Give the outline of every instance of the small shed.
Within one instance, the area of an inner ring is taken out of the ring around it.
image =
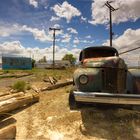
[[[2,56],[2,68],[3,70],[14,69],[32,69],[32,63],[31,58],[21,57],[12,57]]]
[[[65,60],[55,60],[55,68],[59,68],[57,69],[62,68],[67,68],[71,67],[71,65],[69,61]],[[45,62],[39,63],[38,61],[35,65],[36,68],[43,68],[46,69],[44,68],[49,69],[53,68],[53,61],[47,61],[49,62]]]

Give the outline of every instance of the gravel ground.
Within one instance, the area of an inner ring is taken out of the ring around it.
[[[17,120],[17,135],[16,139],[29,139],[38,140],[42,139],[49,140],[100,140],[104,139],[117,140],[135,140],[140,139],[140,114],[136,113],[137,112],[121,109],[115,109],[104,110],[92,108],[86,108],[82,110],[78,111],[70,111],[68,105],[68,91],[70,90],[70,86],[68,87],[59,89],[47,92],[41,93],[40,96],[40,102],[35,104],[24,110],[14,115]]]
[[[124,109],[99,109],[91,107],[85,108],[78,111],[70,111],[68,104],[68,97],[71,86],[66,87],[57,89],[57,90],[48,91],[40,93],[40,100],[39,102],[28,107],[23,109],[17,110],[13,112],[13,116],[17,121],[16,125],[17,127],[17,132],[16,139],[19,140],[59,140],[101,140],[105,139],[110,140],[140,140],[140,112],[132,111]],[[2,79],[0,80],[0,84],[1,92],[8,90],[11,85],[18,80],[23,80],[31,83],[31,85],[35,85],[37,88],[44,87],[45,83],[33,76],[29,76],[21,78],[15,79],[16,78]]]

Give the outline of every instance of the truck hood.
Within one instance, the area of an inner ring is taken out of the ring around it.
[[[92,58],[84,59],[83,62],[83,67],[104,67],[119,68],[124,68],[122,69],[127,68],[126,64],[125,64],[124,60],[116,56],[112,56],[114,57],[104,57]]]

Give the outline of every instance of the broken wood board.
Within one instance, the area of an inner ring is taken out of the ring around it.
[[[48,78],[49,78],[51,84],[53,85],[57,82],[56,81],[53,77],[49,76]]]
[[[48,79],[43,79],[44,82],[50,82],[50,80]]]
[[[58,83],[54,85],[49,86],[41,89],[41,91],[50,90],[56,89],[62,87],[73,84],[73,80],[69,81]]]
[[[19,78],[27,76],[34,75],[31,73],[27,73],[29,74],[17,75],[14,77]]]
[[[0,129],[1,129],[9,125],[15,124],[16,123],[16,119],[12,117],[8,118],[7,117],[0,119]]]
[[[32,73],[27,73],[29,74],[12,74],[0,75],[0,79],[5,78],[19,78],[32,75]]]
[[[0,138],[1,140],[5,140],[10,139],[10,140],[15,138],[16,136],[16,126],[14,125],[10,125],[1,129],[0,130]]]
[[[9,93],[4,93],[0,92],[0,97],[7,95],[9,95]]]
[[[50,76],[42,80],[45,82],[49,82],[53,85],[56,84],[57,80],[56,78]]]
[[[0,75],[6,74],[4,72],[0,72]]]
[[[21,93],[10,94],[0,97],[0,102],[11,98],[16,97],[24,96],[24,93],[23,92],[19,92]]]
[[[16,124],[15,126],[16,120],[13,118],[9,118],[7,119],[6,119],[0,122],[0,140],[3,139],[3,140],[8,139],[14,139],[16,135]]]
[[[31,89],[38,93],[41,91],[35,86],[33,85],[32,84]]]
[[[39,95],[38,93],[30,94],[32,93],[28,93],[23,96],[19,97],[14,97],[0,102],[0,114],[9,112],[22,107],[26,105],[28,105],[32,103],[38,102],[39,100]]]

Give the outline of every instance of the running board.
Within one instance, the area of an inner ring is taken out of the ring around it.
[[[140,105],[140,95],[136,94],[138,95],[134,94],[121,94],[107,93],[91,92],[87,92],[73,91],[74,95],[76,101],[82,102],[97,103],[113,104],[118,104],[133,105]]]

